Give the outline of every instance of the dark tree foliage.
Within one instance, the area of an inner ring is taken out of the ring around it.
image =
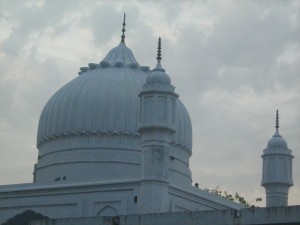
[[[44,219],[49,219],[49,217],[47,217],[39,213],[37,213],[32,210],[27,210],[19,214],[15,215],[14,217],[9,219],[5,222],[0,225],[28,225],[29,222],[33,220]]]
[[[210,193],[212,193],[219,196],[223,197],[227,199],[238,203],[244,205],[248,207],[254,207],[256,206],[250,203],[243,197],[238,193],[236,192],[234,195],[230,194],[226,191],[224,191],[220,190],[219,186],[216,187],[212,189],[204,188],[204,190]],[[261,202],[262,200],[262,198],[257,198],[256,197],[255,202]]]

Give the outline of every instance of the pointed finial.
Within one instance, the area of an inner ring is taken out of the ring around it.
[[[157,55],[156,60],[157,58],[157,64],[155,68],[152,70],[156,71],[160,71],[164,72],[166,71],[162,68],[161,63],[162,58],[161,57],[161,39],[159,36],[158,44]]]
[[[275,126],[277,132],[279,128],[279,115],[278,110],[277,108],[276,115],[276,125]]]
[[[157,57],[156,60],[157,58],[157,63],[160,64],[162,58],[161,57],[161,39],[159,36],[158,45]]]
[[[125,31],[126,31],[125,27],[126,23],[125,22],[126,16],[125,12],[124,14],[123,25],[122,23],[123,26],[121,40],[122,43],[125,43]]]

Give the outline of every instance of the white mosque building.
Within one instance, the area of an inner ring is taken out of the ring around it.
[[[170,78],[161,64],[161,39],[158,45],[157,64],[154,69],[140,65],[129,48],[125,45],[125,16],[120,44],[111,50],[100,63],[91,63],[86,67],[80,68],[79,75],[56,92],[46,104],[40,116],[37,136],[38,160],[34,167],[34,176],[33,183],[0,186],[0,224],[10,221],[29,212],[52,219],[73,218],[85,218],[101,216],[121,216],[160,213],[171,213],[187,211],[224,210],[241,210],[244,206],[236,203],[193,186],[189,162],[192,152],[192,126],[188,112],[175,90]],[[277,116],[276,132],[262,155],[264,161],[262,185],[266,188],[267,198],[267,206],[287,206],[288,188],[293,185],[292,178],[292,155],[285,140],[279,134],[278,113]]]

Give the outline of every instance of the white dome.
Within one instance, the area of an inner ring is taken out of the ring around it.
[[[54,137],[58,138],[67,135],[80,135],[86,133],[95,133],[99,134],[104,133],[112,134],[110,133],[137,135],[137,131],[138,97],[141,88],[145,81],[147,74],[144,68],[133,66],[137,64],[130,50],[124,51],[124,44],[120,44],[118,48],[113,49],[108,55],[100,64],[91,64],[93,68],[81,68],[80,75],[65,85],[53,95],[44,108],[40,117],[37,141],[39,145]],[[128,56],[122,60],[117,58],[119,55]],[[125,51],[128,55],[123,54]]]
[[[287,148],[287,144],[286,140],[284,140],[277,130],[273,136],[268,142],[268,148]]]
[[[149,72],[149,68],[140,66],[134,57],[131,51],[122,41],[116,48],[112,49],[100,64],[89,64],[89,67],[81,67],[80,75],[65,85],[52,96],[42,111],[39,122],[37,138],[37,144],[39,151],[39,161],[36,170],[37,180],[44,182],[57,176],[59,171],[63,170],[67,172],[66,165],[72,165],[73,172],[83,173],[75,164],[82,161],[81,169],[84,163],[93,160],[97,163],[107,163],[111,166],[111,162],[131,165],[132,169],[126,174],[117,171],[122,168],[113,168],[114,173],[98,179],[112,179],[117,177],[130,178],[139,176],[139,170],[135,168],[141,164],[139,144],[140,140],[137,130],[139,115],[139,94]],[[180,147],[183,151],[191,151],[192,143],[192,130],[189,115],[183,104],[178,99],[177,110],[176,127],[177,131],[173,137],[173,144]],[[86,168],[86,180],[91,175],[88,171],[96,168]],[[108,152],[116,149],[114,155]],[[106,166],[100,168],[106,170]],[[67,176],[72,177],[71,172]]]
[[[169,75],[166,74],[164,69],[162,68],[160,63],[158,63],[156,67],[148,76],[146,80],[146,84],[165,84],[169,85],[171,84],[171,80],[169,76]]]

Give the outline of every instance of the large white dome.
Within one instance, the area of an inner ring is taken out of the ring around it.
[[[140,100],[138,96],[149,72],[149,68],[140,66],[127,46],[122,41],[118,46],[110,51],[103,61],[98,64],[91,64],[87,67],[81,68],[80,75],[65,85],[52,96],[44,108],[40,117],[37,138],[37,144],[39,151],[39,158],[35,173],[37,182],[50,182],[60,177],[68,181],[125,179],[140,177],[140,136],[137,130],[139,118],[139,108]],[[180,154],[186,159],[190,153],[192,145],[192,130],[189,116],[183,104],[178,100],[177,105],[176,132],[173,137],[174,148],[180,149]]]

